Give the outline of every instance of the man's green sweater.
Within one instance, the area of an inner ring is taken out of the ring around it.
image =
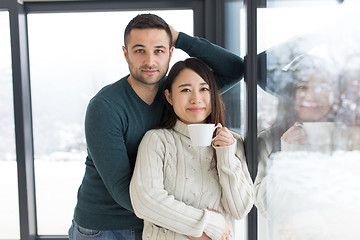
[[[162,92],[163,78],[156,97],[151,105],[146,104],[133,90],[127,80],[128,75],[118,81],[103,88],[91,99],[87,109],[85,120],[85,130],[88,154],[86,161],[86,171],[81,185],[78,192],[78,201],[75,209],[74,218],[79,225],[86,228],[97,230],[117,230],[137,228],[143,228],[143,221],[136,217],[132,208],[129,193],[129,186],[136,158],[138,146],[145,132],[161,122],[164,113],[165,105],[163,101]],[[244,68],[243,60],[234,54],[201,38],[193,37],[180,33],[175,47],[183,50],[191,56],[204,60],[213,70],[220,89],[224,92],[240,81],[243,76]]]

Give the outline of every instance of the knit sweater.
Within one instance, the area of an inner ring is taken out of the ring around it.
[[[255,204],[258,210],[263,216],[267,216],[267,206],[269,201],[267,191],[268,187],[268,179],[267,177],[268,171],[271,166],[268,166],[268,162],[274,152],[274,139],[272,136],[276,130],[270,128],[261,132],[258,136],[257,142],[258,144],[258,169],[254,184],[255,198]],[[333,146],[325,141],[316,145],[307,144],[303,144],[289,143],[283,140],[282,136],[280,139],[281,147],[282,152],[292,151],[321,152],[328,152],[332,150]]]
[[[91,100],[88,106],[85,119],[85,131],[88,153],[84,178],[78,192],[78,199],[74,214],[75,221],[82,227],[97,230],[119,230],[143,227],[143,221],[135,216],[131,203],[129,193],[129,186],[136,158],[138,146],[145,132],[161,122],[165,106],[162,97],[162,90],[163,78],[157,95],[151,105],[147,105],[135,92],[128,83],[127,76],[120,80],[103,88]],[[243,75],[243,62],[241,58],[220,47],[213,44],[204,39],[192,37],[180,32],[175,47],[181,49],[193,57],[201,58],[213,69],[218,84],[222,92],[239,82]]]
[[[230,240],[234,235],[234,219],[241,219],[249,212],[253,205],[253,184],[246,164],[243,145],[243,141],[239,139],[230,146],[219,147],[198,147],[192,146],[187,127],[183,122],[178,121],[173,129],[158,129],[147,132],[140,144],[135,168],[130,187],[130,193],[132,202],[136,215],[144,219],[143,239],[177,239],[188,239],[186,235],[199,237],[204,231],[212,240],[219,239],[224,231],[225,220],[229,223],[231,231]],[[216,153],[217,164],[214,159],[214,148]],[[207,210],[213,209],[218,211],[222,214]]]

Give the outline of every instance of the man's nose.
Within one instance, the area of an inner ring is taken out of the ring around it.
[[[148,53],[146,56],[144,62],[145,60],[145,65],[150,66],[154,65],[155,55],[152,53]]]

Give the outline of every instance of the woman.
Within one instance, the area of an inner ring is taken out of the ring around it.
[[[287,83],[280,93],[281,97],[279,98],[278,113],[273,125],[270,129],[266,130],[260,134],[259,138],[269,142],[265,144],[271,144],[266,149],[271,149],[269,153],[287,150],[309,150],[308,140],[301,123],[308,122],[333,122],[338,108],[340,99],[336,92],[338,76],[332,64],[324,59],[313,55],[300,55],[282,69],[282,81]],[[264,148],[260,147],[260,150]]]
[[[217,88],[213,74],[207,65],[197,58],[190,58],[174,64],[164,84],[164,95],[166,99],[168,111],[164,122],[159,128],[148,131],[139,146],[137,159],[130,187],[130,194],[135,214],[140,218],[144,219],[143,239],[234,239],[234,219],[241,219],[249,212],[253,205],[253,184],[247,168],[242,139],[236,139],[224,125],[223,106],[221,98]],[[216,131],[217,136],[212,145],[207,147],[200,147],[192,146],[186,124],[213,123],[220,126]]]
[[[283,90],[279,103],[277,116],[272,127],[260,133],[258,137],[258,172],[254,183],[255,189],[255,204],[259,212],[271,219],[280,219],[280,209],[277,215],[269,216],[268,211],[274,212],[274,206],[269,206],[273,204],[278,205],[282,205],[273,199],[279,199],[279,193],[275,194],[276,190],[268,191],[274,184],[269,180],[267,176],[273,162],[273,158],[280,156],[276,153],[282,151],[302,151],[306,152],[311,151],[328,151],[332,149],[332,139],[326,138],[324,133],[316,144],[312,144],[309,140],[303,125],[305,123],[333,122],[336,116],[336,112],[339,106],[339,97],[336,92],[338,76],[334,70],[334,67],[327,61],[314,55],[301,55],[283,68],[283,82],[287,81],[287,85]],[[332,131],[329,136],[333,135]]]

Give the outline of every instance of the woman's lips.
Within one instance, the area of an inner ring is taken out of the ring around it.
[[[204,107],[196,107],[194,108],[188,108],[189,111],[194,112],[200,112],[204,110]]]
[[[305,102],[303,103],[302,103],[300,107],[302,108],[311,109],[320,109],[324,106],[315,103],[311,103]]]

